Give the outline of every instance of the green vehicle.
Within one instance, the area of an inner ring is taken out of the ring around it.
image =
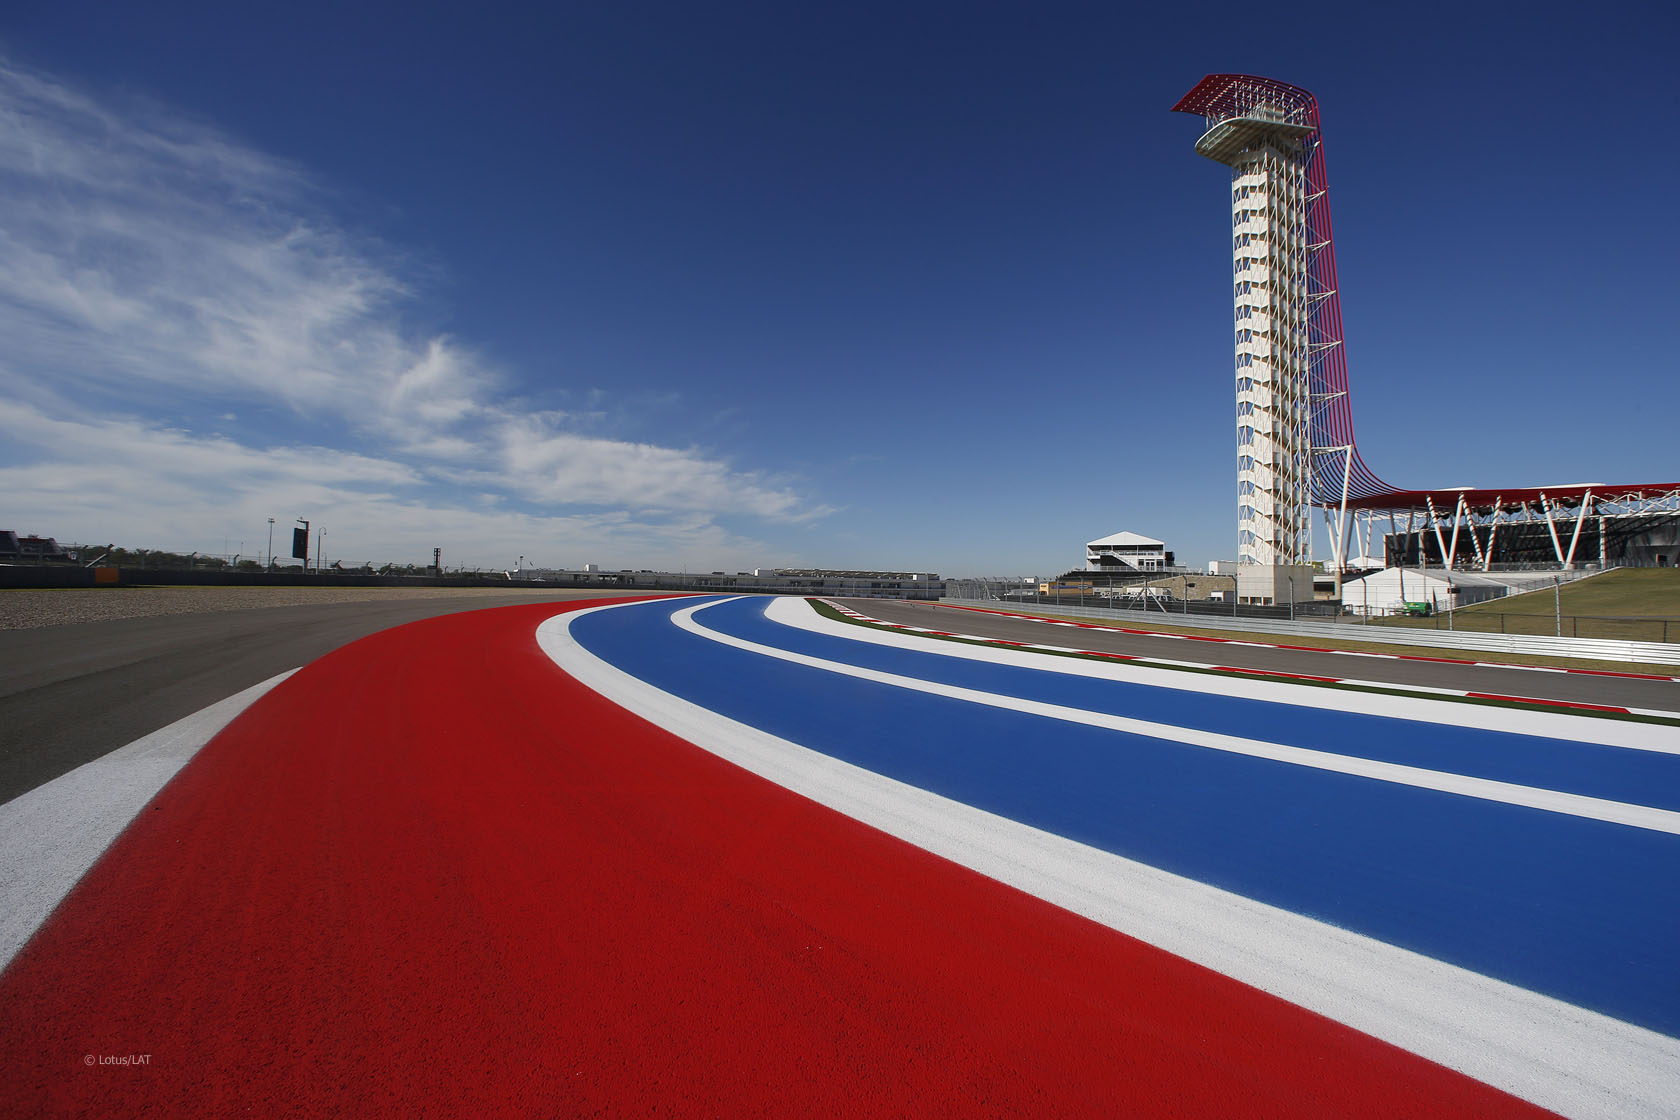
[[[1426,601],[1420,602],[1404,601],[1402,605],[1402,614],[1407,617],[1430,617],[1433,613],[1433,604]]]

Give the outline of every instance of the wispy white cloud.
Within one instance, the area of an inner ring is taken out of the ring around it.
[[[829,513],[782,478],[736,467],[715,453],[586,435],[595,423],[557,411],[528,412],[515,402],[518,380],[454,337],[411,330],[402,318],[414,295],[403,254],[335,225],[303,171],[157,106],[110,103],[0,60],[0,367],[0,396],[8,429],[28,428],[29,456],[0,452],[12,494],[21,486],[90,514],[130,503],[168,505],[164,483],[193,493],[197,509],[214,504],[216,485],[246,496],[283,484],[296,500],[345,501],[386,510],[391,533],[408,516],[464,518],[440,485],[469,479],[480,493],[526,510],[494,518],[579,516],[630,541],[643,521],[650,539],[669,541],[672,513],[683,514],[687,542],[720,546],[735,538],[711,525],[723,515],[796,523]],[[246,447],[233,439],[168,431],[165,416],[258,416],[264,407],[281,408],[292,436]],[[97,478],[100,459],[140,473],[75,496],[57,480]]]
[[[21,454],[0,469],[1,510],[11,526],[26,532],[47,532],[95,543],[217,551],[225,538],[229,550],[254,555],[271,515],[286,529],[297,514],[328,530],[328,557],[381,562],[420,559],[434,547],[446,547],[449,563],[508,567],[519,554],[546,566],[598,563],[679,566],[701,556],[709,563],[743,567],[764,562],[764,543],[723,529],[705,511],[654,516],[621,510],[548,513],[504,509],[505,494],[484,490],[451,502],[436,495],[417,471],[401,461],[321,447],[246,447],[230,439],[162,428],[134,418],[63,419],[49,416],[26,404],[0,399],[0,441]]]
[[[779,521],[800,521],[828,514],[828,507],[807,507],[793,492],[760,475],[737,472],[694,451],[586,437],[557,431],[552,417],[505,418],[497,430],[500,458],[510,484],[532,500],[551,503],[578,501],[593,504],[613,504],[625,492],[636,494],[634,505],[644,509],[707,510],[722,513],[744,513]]]

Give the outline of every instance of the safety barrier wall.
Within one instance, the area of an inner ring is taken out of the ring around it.
[[[1472,633],[1430,630],[1425,632],[1359,624],[1253,619],[1232,619],[1206,615],[1182,616],[1164,614],[1161,610],[1112,609],[1036,604],[1028,607],[997,601],[946,598],[944,603],[1017,613],[1061,614],[1127,625],[1166,624],[1216,630],[1376,642],[1387,644],[1503,653],[1605,660],[1680,666],[1680,644],[1599,639],[1578,639],[1528,635]]]
[[[506,578],[483,575],[410,576],[404,575],[384,576],[351,572],[300,572],[296,567],[271,573],[263,572],[102,567],[87,568],[72,565],[0,565],[0,588],[27,589],[54,589],[105,586],[314,586],[345,587],[495,587],[505,589],[511,585]]]

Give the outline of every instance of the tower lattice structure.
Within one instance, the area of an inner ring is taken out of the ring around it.
[[[1206,116],[1208,128],[1195,146],[1198,153],[1230,167],[1237,464],[1238,565],[1297,566],[1312,563],[1312,509],[1321,486],[1317,458],[1327,449],[1315,442],[1315,414],[1335,391],[1324,368],[1327,351],[1340,347],[1339,321],[1332,339],[1317,311],[1333,291],[1333,261],[1314,260],[1329,250],[1328,207],[1323,203],[1322,158],[1315,100],[1305,91],[1266,79],[1240,75],[1211,75],[1186,95],[1174,109]]]

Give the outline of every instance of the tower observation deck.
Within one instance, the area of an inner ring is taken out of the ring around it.
[[[1319,110],[1314,95],[1298,87],[1252,75],[1214,74],[1202,78],[1172,109],[1206,118],[1196,152],[1231,169],[1237,475],[1238,596],[1246,602],[1274,602],[1311,597],[1312,508],[1323,510],[1336,569],[1344,567],[1354,515],[1364,512],[1367,539],[1376,512],[1422,514],[1443,539],[1441,552],[1457,557],[1445,544],[1440,513],[1452,510],[1454,543],[1461,519],[1467,519],[1476,557],[1491,564],[1493,534],[1500,523],[1530,517],[1529,501],[1543,512],[1558,541],[1553,514],[1576,512],[1578,530],[1596,501],[1662,512],[1680,508],[1680,484],[1487,488],[1457,487],[1431,491],[1397,489],[1379,478],[1361,460],[1353,431]],[[1565,567],[1574,561],[1559,545],[1557,559]],[[1488,549],[1481,548],[1478,528],[1487,530]]]

